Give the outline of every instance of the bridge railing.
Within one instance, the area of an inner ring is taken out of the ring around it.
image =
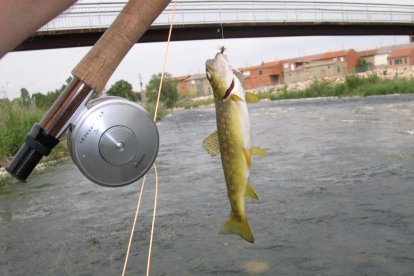
[[[175,25],[202,24],[255,23],[306,22],[360,22],[375,23],[379,22],[392,23],[414,23],[414,5],[366,3],[290,1],[251,0],[247,1],[223,0],[219,1],[207,0],[177,0],[177,4],[175,20]],[[78,3],[40,29],[40,31],[68,30],[73,29],[88,29],[107,28],[113,21],[128,1],[121,2]],[[168,25],[170,20],[173,8],[171,3],[152,25]]]

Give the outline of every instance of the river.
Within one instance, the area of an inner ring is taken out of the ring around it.
[[[268,150],[269,156],[253,157],[250,181],[261,198],[259,202],[246,200],[246,211],[255,240],[254,245],[243,240],[238,236],[217,234],[230,212],[220,159],[210,157],[200,146],[202,140],[215,130],[215,113],[213,108],[174,111],[159,123],[161,144],[157,161],[160,177],[158,208],[150,275],[383,275],[412,275],[414,269],[414,95],[395,95],[363,98],[298,100],[267,102],[249,105],[254,144]],[[63,164],[48,172],[33,175],[27,183],[0,188],[0,275],[121,275],[122,268],[141,182],[117,189],[101,187],[90,182],[80,173],[69,159]],[[126,275],[145,275],[154,190],[154,175],[149,173]]]

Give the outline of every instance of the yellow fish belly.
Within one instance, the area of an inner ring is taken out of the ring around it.
[[[227,234],[237,234],[241,236],[246,240],[250,242],[254,242],[254,238],[248,224],[245,212],[245,196],[255,197],[256,196],[248,181],[250,165],[251,144],[250,143],[250,123],[248,116],[244,116],[243,112],[248,110],[243,107],[244,102],[235,101],[230,99],[226,101],[220,100],[216,100],[216,109],[218,134],[222,164],[227,187],[228,197],[231,207],[231,213],[229,218],[222,228],[220,233]],[[254,196],[250,194],[254,193]]]

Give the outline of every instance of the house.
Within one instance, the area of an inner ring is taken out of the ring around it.
[[[407,44],[403,44],[388,46],[386,46],[378,48],[378,52],[375,56],[374,66],[378,67],[386,67],[389,63],[388,58],[392,51],[408,48],[414,48],[414,43],[405,43]]]
[[[184,80],[186,88],[187,93],[191,95],[203,96],[204,95],[211,95],[213,92],[205,73],[203,74],[198,74],[192,75]]]
[[[187,83],[184,81],[191,76],[190,75],[182,75],[184,76],[180,76],[172,78],[172,80],[177,82],[177,91],[180,95],[183,94],[187,93]]]
[[[388,61],[388,66],[392,67],[396,67],[409,66],[414,65],[414,48],[403,48],[405,49],[400,49],[392,51],[388,57],[387,59]]]
[[[330,52],[302,57],[283,61],[284,79],[286,83],[292,83],[314,79],[341,76],[351,73],[356,67],[359,56],[357,52],[352,49],[339,51]]]
[[[370,50],[366,50],[358,52],[359,60],[364,60],[366,63],[367,64],[375,65],[376,61],[376,56],[379,54],[378,49],[372,49]]]
[[[246,90],[259,88],[266,87],[283,83],[283,76],[282,63],[279,61],[274,61],[272,62],[268,62],[260,64],[260,65],[242,68],[239,69],[243,74],[245,78],[244,85],[243,85]]]

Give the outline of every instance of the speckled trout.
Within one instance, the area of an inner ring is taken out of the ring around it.
[[[254,242],[254,238],[248,223],[245,211],[245,197],[253,198],[258,200],[259,198],[249,182],[249,174],[252,154],[267,155],[266,151],[260,149],[252,146],[251,129],[247,106],[246,102],[257,102],[259,99],[257,95],[245,92],[242,85],[244,78],[241,72],[233,69],[224,54],[224,48],[214,58],[206,61],[206,73],[214,94],[216,111],[217,131],[206,138],[203,142],[203,146],[211,156],[221,155],[222,164],[227,188],[228,197],[231,207],[230,217],[221,229],[220,233],[227,234],[237,234],[241,236],[246,240],[252,243]]]

